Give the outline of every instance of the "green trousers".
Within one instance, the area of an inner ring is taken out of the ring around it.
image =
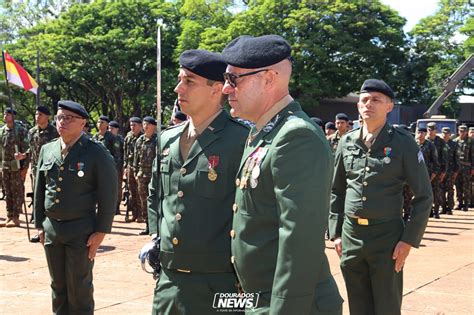
[[[219,309],[213,307],[216,293],[238,293],[236,285],[237,281],[236,277],[234,273],[184,273],[163,268],[156,286],[154,294],[152,314],[157,315],[202,315],[219,313]],[[225,312],[225,314],[244,314],[241,312]]]
[[[43,227],[45,232],[45,240],[44,247],[51,279],[52,297],[52,305],[53,313],[58,315],[87,314],[94,314],[94,308],[92,276],[93,262],[88,259],[88,248],[86,245],[88,238],[93,233],[94,223],[94,218],[90,216],[84,218],[68,221],[57,221],[52,219],[46,218],[43,223]]]
[[[392,258],[393,250],[400,239],[404,228],[404,224],[401,218],[387,222],[373,225],[359,225],[346,217],[343,224],[342,235],[342,244],[343,250],[341,260],[341,268],[345,282],[348,296],[350,315],[370,315],[374,314],[385,315],[400,314],[401,310],[403,283],[403,274],[394,272],[395,262]]]

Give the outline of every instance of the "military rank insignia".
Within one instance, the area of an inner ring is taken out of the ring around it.
[[[211,181],[216,181],[218,176],[217,172],[215,170],[219,163],[219,156],[212,155],[214,156],[209,156],[208,161],[208,168],[209,170],[208,175],[208,179]]]

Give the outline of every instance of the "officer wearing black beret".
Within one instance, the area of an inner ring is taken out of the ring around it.
[[[344,113],[339,113],[335,116],[335,120],[336,132],[328,137],[328,140],[334,154],[336,152],[337,146],[341,138],[349,129],[349,120],[348,116]]]
[[[320,118],[316,117],[311,117],[311,121],[312,119],[316,124],[322,128],[324,127],[324,123],[323,122]]]
[[[70,101],[59,101],[56,118],[57,126],[60,138],[46,144],[41,149],[37,166],[38,170],[35,183],[34,202],[35,224],[45,251],[51,278],[52,298],[52,311],[56,314],[93,314],[94,310],[92,271],[97,250],[104,238],[106,233],[110,233],[117,199],[117,186],[107,184],[118,179],[114,163],[109,153],[102,146],[83,134],[83,128],[89,116],[86,110],[80,104]]]
[[[325,125],[325,133],[327,138],[336,132],[337,129],[334,123],[335,122],[327,122]]]
[[[153,174],[148,202],[148,210],[150,234],[158,233],[161,238],[161,248],[160,257],[162,269],[155,291],[152,314],[216,314],[218,301],[216,293],[237,294],[236,279],[231,262],[229,233],[231,232],[232,210],[235,193],[234,182],[248,133],[248,129],[231,118],[227,112],[222,108],[225,98],[222,93],[226,65],[220,54],[202,50],[189,50],[182,53],[179,59],[180,67],[177,84],[175,88],[181,110],[191,118],[186,122],[169,128],[161,134],[161,160],[154,163]],[[158,184],[162,187],[161,196],[157,194]],[[156,175],[159,167],[161,179]],[[224,309],[233,313],[232,309]]]
[[[181,123],[187,120],[187,115],[180,111],[176,111],[172,116],[171,126],[172,125],[176,125]]]
[[[383,80],[370,79],[363,82],[357,107],[363,122],[363,126],[348,133],[342,137],[337,148],[329,220],[329,236],[335,243],[336,252],[341,258],[341,269],[345,280],[351,314],[400,314],[403,286],[403,268],[411,248],[419,246],[427,223],[433,197],[430,186],[430,181],[422,152],[409,132],[400,128],[396,128],[387,123],[387,115],[393,108],[394,92]],[[402,219],[403,187],[406,182],[414,194],[412,205],[411,218],[405,225]]]
[[[299,103],[290,96],[288,88],[292,70],[291,47],[285,39],[277,35],[265,35],[259,37],[241,36],[230,42],[223,51],[224,60],[228,64],[225,75],[224,93],[228,95],[232,115],[256,123],[251,130],[235,181],[236,191],[235,203],[232,207],[234,215],[231,233],[232,262],[243,290],[247,293],[261,294],[254,311],[259,314],[342,314],[342,301],[325,255],[324,235],[327,225],[330,186],[333,173],[333,158],[327,141],[322,131],[303,111]]]

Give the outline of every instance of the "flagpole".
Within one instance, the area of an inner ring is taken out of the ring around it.
[[[8,97],[9,101],[9,105],[12,109],[13,107],[13,103],[9,87],[8,75],[7,73],[5,57],[5,52],[2,48],[2,58],[4,70],[5,75],[6,87]],[[2,107],[2,111],[3,113],[3,109]]]
[[[41,87],[40,78],[40,70],[39,61],[40,59],[39,50],[37,50],[36,71],[36,80],[38,85],[37,90],[37,92],[35,96],[36,102],[36,106],[40,106],[40,85]]]

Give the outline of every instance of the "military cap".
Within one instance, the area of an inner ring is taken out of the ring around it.
[[[394,99],[395,95],[393,91],[389,85],[382,80],[374,79],[367,79],[369,80],[365,80],[362,86],[360,91],[361,93],[370,92],[379,92],[387,96],[392,99]]]
[[[40,112],[49,116],[50,114],[51,116],[51,113],[49,109],[47,107],[43,106],[38,106],[36,109],[37,112]]]
[[[335,124],[332,122],[327,122],[325,125],[325,129],[328,129],[337,130]]]
[[[150,116],[147,116],[143,118],[143,121],[154,125],[156,126],[157,124],[156,120],[154,118]]]
[[[10,114],[15,115],[17,114],[16,110],[12,109],[14,108],[8,107],[6,109],[5,107],[4,114]]]
[[[120,126],[118,122],[114,120],[109,122],[109,126],[116,128],[120,128]]]
[[[142,122],[141,118],[134,116],[132,117],[130,117],[129,122],[139,123],[143,123]]]
[[[427,133],[427,128],[421,127],[422,128],[418,128],[418,132],[423,132]]]
[[[312,120],[318,125],[322,128],[324,126],[323,122],[320,118],[316,117],[311,117],[311,121]]]
[[[231,41],[224,49],[222,53],[225,62],[230,65],[242,68],[261,68],[275,64],[285,59],[291,59],[291,47],[285,39],[277,35],[266,35],[258,37],[255,37],[247,35],[242,35]]]
[[[474,131],[474,127],[469,127],[469,131]]]
[[[187,120],[187,116],[182,112],[181,111],[177,111],[174,113],[174,117],[182,121],[183,121]]]
[[[460,130],[463,130],[464,131],[468,129],[467,126],[468,125],[461,125],[457,128]]]
[[[437,124],[434,122],[429,122],[427,125],[428,129],[437,129]]]
[[[442,129],[442,133],[451,133],[450,127],[443,127]]]
[[[227,65],[224,61],[221,54],[217,53],[210,52],[205,50],[186,50],[180,55],[179,62],[181,67],[189,70],[194,73],[207,79],[224,82],[225,81],[223,75],[226,69]]]
[[[337,120],[344,120],[348,122],[349,120],[348,116],[344,113],[338,113],[335,118]]]
[[[110,122],[110,120],[108,116],[103,115],[102,114],[99,118],[100,121],[104,121],[108,123]]]
[[[83,118],[88,119],[89,115],[85,108],[81,105],[75,102],[68,100],[62,100],[58,101],[58,108],[68,110],[77,114]]]

